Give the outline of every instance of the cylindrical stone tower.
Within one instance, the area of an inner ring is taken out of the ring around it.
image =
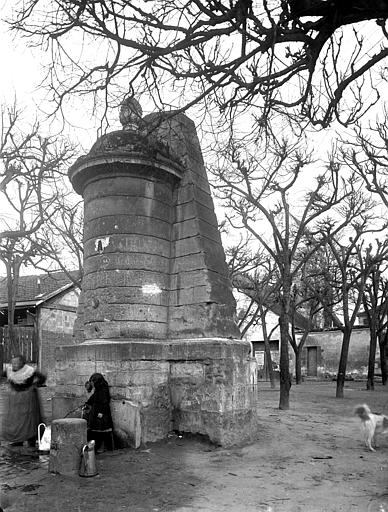
[[[186,116],[167,117],[160,114],[141,119],[141,107],[135,99],[129,98],[122,104],[120,117],[124,129],[100,137],[86,156],[81,157],[70,169],[69,176],[74,188],[84,199],[84,272],[81,301],[83,312],[81,322],[85,340],[110,340],[183,338],[217,336],[227,337],[240,335],[234,321],[235,307],[208,182],[194,125]]]
[[[177,162],[170,158],[166,147],[150,147],[147,137],[140,132],[141,110],[136,100],[131,99],[122,105],[120,116],[124,129],[104,136],[97,141],[87,156],[82,158],[71,168],[70,179],[76,191],[84,196],[84,237],[83,320],[86,339],[120,339],[165,338],[167,334],[170,278],[171,237],[174,218],[174,190],[182,174]]]

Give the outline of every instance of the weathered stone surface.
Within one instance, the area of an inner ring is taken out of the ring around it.
[[[210,209],[214,209],[214,205],[212,197],[209,193],[207,189],[203,190],[198,187],[193,183],[183,182],[183,180],[180,184],[179,191],[177,192],[176,203],[178,208],[186,204],[190,204],[194,201],[199,205],[205,208]]]
[[[207,435],[214,443],[224,444],[242,442],[255,428],[251,411],[255,399],[256,389],[250,384],[250,343],[238,340],[216,339],[190,339],[175,341],[157,340],[151,341],[91,342],[75,347],[61,347],[58,351],[58,382],[65,380],[59,374],[67,373],[68,387],[73,390],[73,402],[86,395],[80,379],[74,370],[78,367],[83,372],[99,371],[104,374],[109,383],[113,402],[127,399],[137,411],[136,429],[133,416],[129,426],[123,414],[116,414],[114,426],[119,432],[127,432],[128,439],[140,439],[141,444],[163,438],[173,428],[183,431],[195,432]],[[245,422],[250,418],[249,425],[242,425],[237,429],[238,422],[243,416]],[[231,426],[233,432],[224,431]],[[63,393],[62,388],[58,388],[59,393]]]
[[[200,286],[204,285],[207,286],[209,295],[212,291],[212,288],[216,285],[218,287],[223,289],[228,285],[217,273],[210,270],[206,272],[200,272],[197,270],[188,270],[175,274],[171,274],[171,290],[182,289],[189,288],[195,286]],[[212,279],[213,283],[213,287],[209,286],[209,279]]]
[[[169,276],[162,274],[158,271],[133,269],[129,270],[119,269],[104,269],[84,275],[83,281],[86,289],[95,290],[99,288],[108,289],[108,284],[115,289],[122,287],[134,286],[141,287],[150,285],[155,286],[163,290],[167,290],[169,286]]]
[[[175,306],[178,305],[192,305],[204,302],[208,299],[208,290],[207,285],[201,285],[188,288],[180,288],[177,290],[171,290],[170,295],[170,303]]]
[[[241,340],[221,338],[189,338],[176,340],[128,340],[110,339],[100,340],[92,339],[78,346],[74,345],[59,347],[56,352],[56,368],[62,369],[76,367],[81,361],[93,364],[101,362],[109,368],[121,367],[127,361],[148,360],[152,361],[163,360],[181,360],[190,361],[198,359],[224,359],[234,357],[244,361],[248,356],[251,348],[250,343]]]
[[[235,306],[208,181],[194,124],[186,116],[157,114],[148,116],[138,123],[128,111],[125,115],[127,130],[119,131],[101,137],[86,156],[79,159],[69,172],[75,190],[82,194],[85,200],[84,261],[83,289],[79,309],[85,341],[77,346],[61,347],[57,353],[56,381],[58,394],[67,394],[67,402],[79,400],[85,393],[83,383],[91,373],[102,372],[110,384],[116,436],[134,446],[165,437],[172,428],[204,434],[217,444],[231,444],[247,439],[254,428],[253,408],[255,391],[251,385],[250,344],[239,340],[239,332],[234,320]]]
[[[174,225],[174,239],[177,240],[185,239],[193,237],[197,237],[198,241],[198,236],[208,238],[206,239],[213,240],[213,243],[218,243],[219,235],[218,228],[214,225],[202,219],[196,218],[197,219],[191,218],[193,219],[185,219],[175,224]]]
[[[123,234],[114,234],[109,236],[109,244],[104,248],[103,253],[107,254],[119,252],[126,253],[133,253],[165,255],[169,258],[170,254],[170,245],[169,241],[156,236],[152,237],[136,234],[127,235]],[[86,253],[91,255],[96,254],[96,246],[101,238],[105,239],[105,237],[96,236],[84,242],[84,248]]]
[[[147,216],[136,215],[136,223],[133,218],[124,214],[108,217],[106,216],[89,221],[84,228],[84,240],[89,240],[101,236],[107,236],[113,233],[120,233],[124,235],[132,235],[151,236],[170,241],[171,235],[171,226],[169,222],[151,218]]]
[[[135,221],[137,215],[154,218],[166,222],[171,222],[171,205],[162,202],[158,202],[154,199],[129,196],[105,196],[89,200],[85,214],[85,222],[107,216],[114,216],[123,214],[124,211],[127,216],[133,216]]]
[[[141,270],[158,272],[163,275],[168,271],[170,260],[165,256],[156,254],[124,253],[119,252],[114,254],[101,254],[85,255],[85,265],[87,265],[87,274],[102,270],[125,270],[129,269],[134,270]]]
[[[170,315],[170,332],[172,337],[186,337],[193,335],[209,337],[215,335],[222,337],[226,337],[230,335],[229,333],[234,331],[237,335],[237,330],[232,316],[234,307],[226,305],[221,305],[211,302],[207,302],[203,304],[176,306]]]
[[[53,421],[51,427],[51,441],[49,461],[49,471],[53,473],[69,476],[73,476],[77,475],[80,468],[82,449],[87,442],[87,424],[85,419],[68,418],[66,419],[58,419]]]
[[[204,269],[212,271],[217,273],[220,267],[220,262],[218,254],[208,254],[204,257],[204,252],[198,252],[198,253],[181,256],[174,259],[174,263],[172,267],[172,274],[179,274],[182,272],[197,270],[203,271]]]
[[[142,442],[141,435],[141,416],[140,407],[136,404],[128,400],[113,400],[111,404],[112,420],[115,425],[120,425],[122,428],[116,428],[115,434],[122,446],[130,446],[134,448],[139,448]]]
[[[173,183],[176,178],[181,178],[182,174],[181,165],[176,163],[170,157],[165,157],[160,154],[156,156],[149,153],[145,147],[143,154],[136,153],[130,150],[125,152],[110,153],[109,156],[99,155],[93,155],[93,147],[88,155],[83,156],[78,159],[74,166],[70,168],[69,173],[74,189],[82,195],[85,194],[85,189],[96,181],[98,175],[99,181],[118,176],[128,176],[138,180],[139,174],[147,181],[162,181],[165,183]]]
[[[84,325],[85,337],[89,340],[93,338],[98,339],[107,339],[111,338],[124,340],[126,338],[146,338],[156,338],[160,337],[165,338],[166,334],[166,324],[162,322],[140,321],[135,321],[132,319],[131,321],[101,322],[93,322],[93,325],[88,324]]]
[[[119,174],[113,177],[98,180],[98,182],[92,183],[85,189],[84,194],[85,201],[107,196],[125,195],[136,198],[141,197],[155,200],[170,205],[173,199],[173,183],[163,175],[163,179],[150,179],[142,175],[139,176],[137,172],[135,176],[128,174],[125,169],[123,175]],[[101,192],[101,185],[103,185],[103,195]]]
[[[149,283],[144,289],[135,286],[117,287],[115,290],[103,288],[94,290],[87,299],[91,302],[90,306],[96,310],[96,314],[95,319],[98,319],[98,314],[105,305],[111,306],[117,304],[121,306],[124,304],[134,304],[139,305],[144,304],[160,306],[168,306],[168,290],[163,290],[153,283]]]
[[[114,132],[103,137],[95,144],[89,154],[79,160],[70,170],[70,176],[76,189],[83,194],[85,201],[85,241],[82,315],[84,338],[119,337],[126,338],[175,336],[179,338],[194,334],[198,336],[239,336],[232,314],[235,304],[232,294],[209,186],[194,123],[184,116],[165,117],[152,115],[146,117],[143,123],[144,131],[127,133]],[[128,288],[127,293],[123,290],[116,292],[116,286]],[[149,329],[139,323],[149,320]],[[166,307],[164,314],[156,308]],[[142,305],[147,305],[146,318],[144,312]]]

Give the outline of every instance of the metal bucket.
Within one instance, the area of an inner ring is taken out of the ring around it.
[[[97,475],[98,473],[95,454],[95,441],[91,440],[84,446],[82,450],[82,455],[79,476],[84,477],[92,477]]]

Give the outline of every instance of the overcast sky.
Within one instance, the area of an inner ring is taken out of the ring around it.
[[[0,20],[1,67],[2,71],[0,81],[0,100],[3,105],[12,104],[16,96],[19,108],[25,111],[27,119],[33,119],[40,107],[44,105],[45,91],[39,86],[43,76],[42,65],[42,59],[49,59],[49,55],[41,52],[38,48],[34,49],[28,48],[26,39],[16,38],[13,33],[8,31],[6,23]],[[92,126],[93,120],[88,118],[82,110],[75,109],[75,123],[78,127],[68,130],[74,140],[81,143],[86,152],[96,138],[96,130]],[[325,157],[331,146],[334,130],[324,130],[314,136],[310,134],[309,139],[314,145],[314,156]],[[379,43],[379,38],[373,22],[369,22],[367,40],[369,51],[373,54]],[[9,16],[13,3],[9,0],[0,0],[0,10],[2,18]],[[52,125],[47,128],[52,133],[57,127]],[[381,112],[381,104],[379,107]]]
[[[34,100],[39,79],[41,73],[39,63],[31,50],[26,46],[24,42],[18,41],[14,38],[13,34],[8,31],[8,27],[4,21],[0,20],[1,69],[0,92],[2,103],[7,103],[12,102],[15,95],[34,104]],[[10,10],[7,7],[8,2],[4,0],[0,1],[0,10],[2,17]]]

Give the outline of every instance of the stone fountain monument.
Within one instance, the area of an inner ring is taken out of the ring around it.
[[[77,323],[77,345],[59,347],[56,355],[54,417],[62,416],[85,399],[84,381],[94,372],[103,373],[110,385],[115,431],[123,441],[134,446],[164,438],[172,430],[204,434],[217,444],[228,445],[248,440],[255,432],[255,395],[251,380],[250,343],[242,341],[234,319],[235,307],[209,186],[194,123],[183,114],[151,114],[143,118],[140,104],[134,98],[126,98],[121,107],[120,118],[123,128],[103,136],[68,170],[73,189],[84,197],[84,274]]]

